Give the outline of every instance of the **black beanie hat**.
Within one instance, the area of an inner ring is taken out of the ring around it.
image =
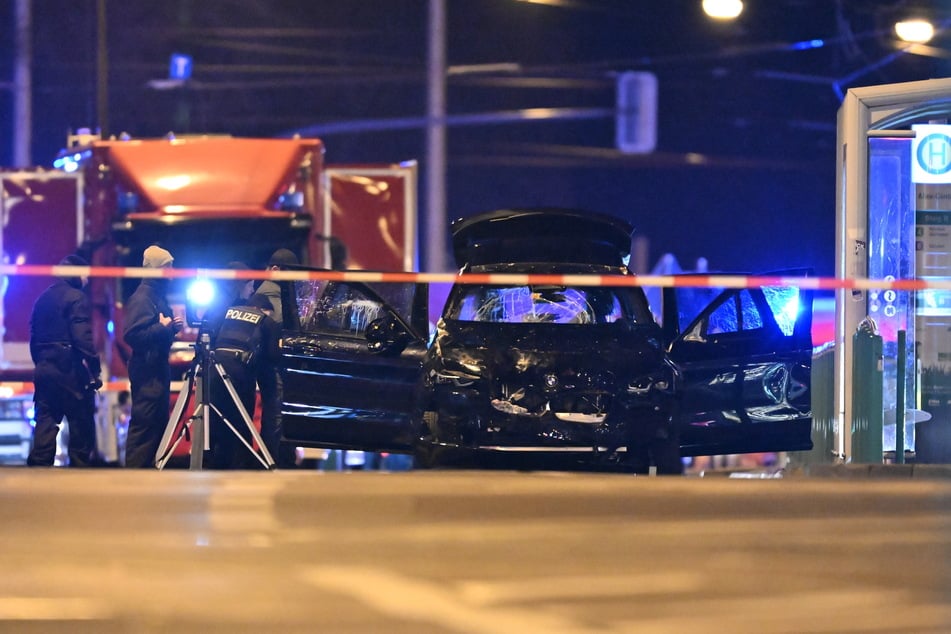
[[[274,252],[271,256],[268,263],[268,267],[275,266],[298,265],[299,261],[296,255],[290,249],[282,248]]]
[[[64,266],[89,266],[89,263],[85,259],[78,255],[74,254],[71,254],[66,256],[60,261],[59,265]]]

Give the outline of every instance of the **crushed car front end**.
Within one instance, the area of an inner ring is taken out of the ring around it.
[[[575,287],[563,285],[487,286],[458,286],[450,296],[424,367],[422,422],[424,440],[437,462],[509,465],[626,469],[631,466],[632,446],[641,447],[657,434],[671,435],[676,374],[664,356],[659,329],[650,316],[641,289],[632,287]]]

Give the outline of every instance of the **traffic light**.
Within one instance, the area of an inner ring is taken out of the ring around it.
[[[652,152],[656,146],[657,128],[657,77],[651,72],[625,72],[618,75],[616,82],[616,148],[622,152],[634,154]]]

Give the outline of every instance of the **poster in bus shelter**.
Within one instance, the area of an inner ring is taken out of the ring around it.
[[[919,408],[930,415],[930,420],[922,420],[915,425],[915,461],[922,463],[945,463],[951,461],[951,290],[927,289],[919,292],[916,299],[916,354],[919,368],[920,400]],[[927,281],[951,281],[951,184],[917,184],[916,189],[916,212],[915,245],[916,278]]]

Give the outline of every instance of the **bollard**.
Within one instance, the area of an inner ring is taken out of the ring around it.
[[[906,406],[905,387],[907,354],[906,347],[906,330],[897,330],[897,349],[896,402],[896,432],[895,463],[904,465],[905,459],[904,439]]]
[[[835,435],[835,414],[834,347],[831,342],[819,349],[813,351],[810,380],[811,386],[812,435],[813,449],[806,451],[787,452],[788,467],[795,468],[818,464],[832,464],[837,458]]]
[[[852,444],[851,461],[855,463],[881,463],[883,459],[883,429],[884,421],[883,398],[883,341],[872,318],[867,316],[860,324],[853,337],[852,380],[852,410],[851,433]]]

